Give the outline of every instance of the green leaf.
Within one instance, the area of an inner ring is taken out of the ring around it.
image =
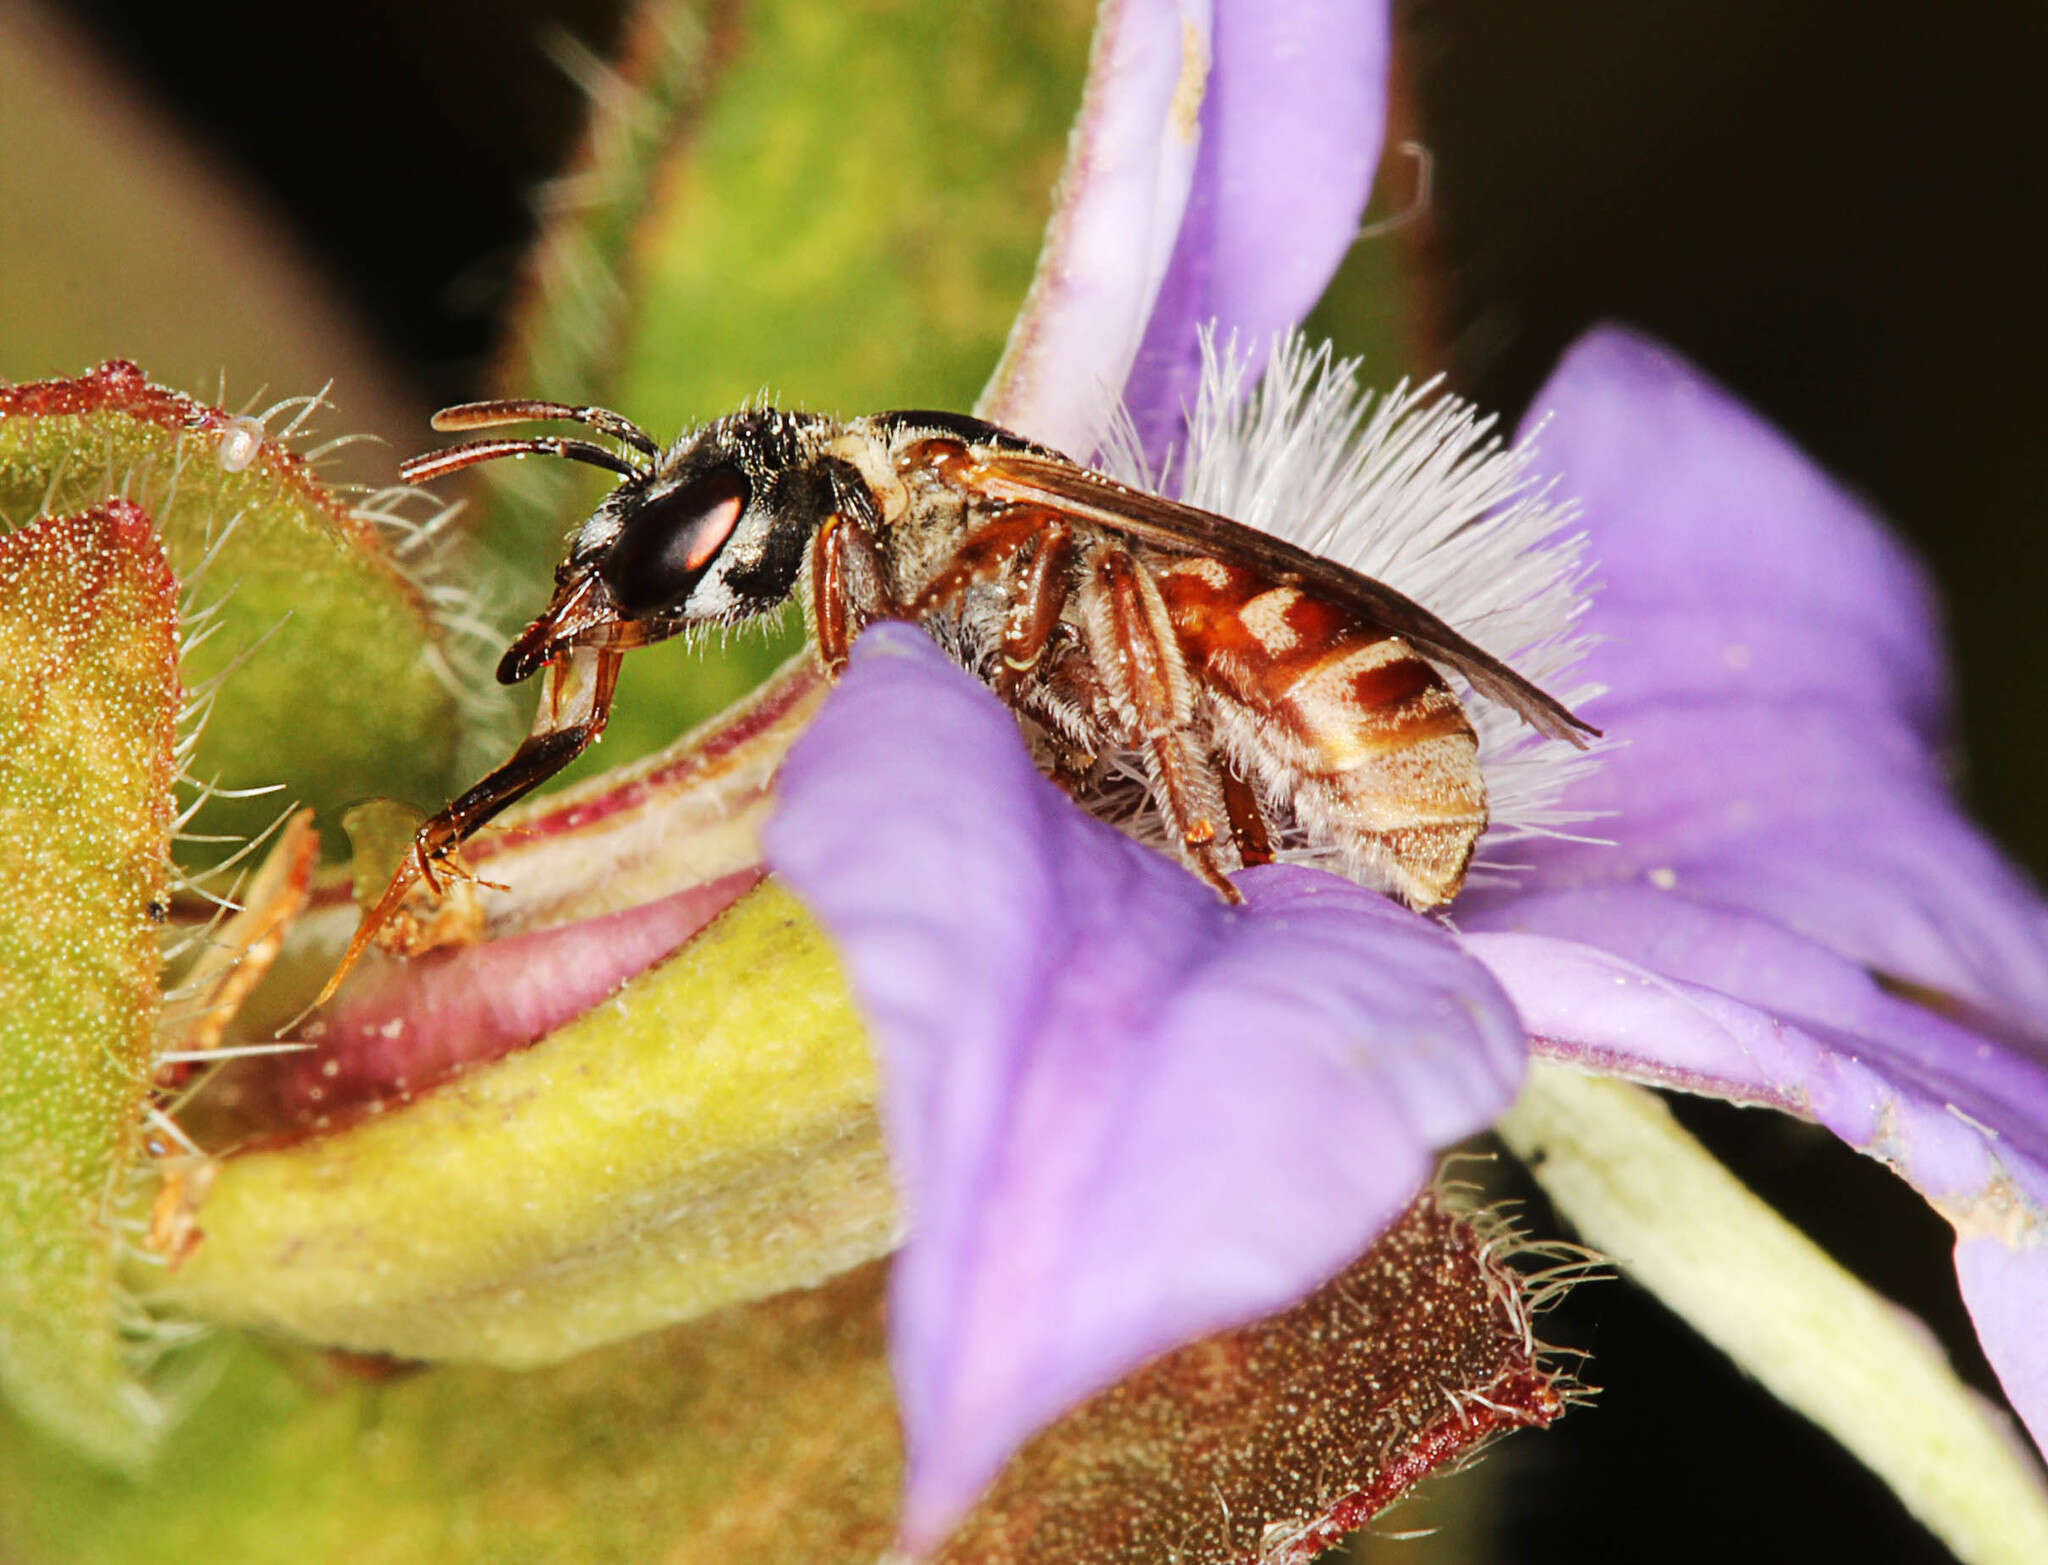
[[[1085,65],[1092,6],[1023,0],[969,8],[934,0],[855,5],[768,0],[747,6],[710,110],[662,186],[664,200],[645,233],[637,321],[615,385],[622,405],[652,427],[669,428],[727,411],[765,388],[785,403],[849,415],[890,407],[968,407],[996,359],[1034,267]]]
[[[132,1466],[147,1454],[158,1428],[153,1404],[125,1368],[116,1329],[115,1242],[107,1206],[135,1153],[149,1081],[160,963],[157,930],[165,905],[176,721],[179,707],[177,589],[146,515],[119,501],[83,515],[50,517],[0,540],[0,881],[0,1392],[47,1429],[100,1460]]]
[[[335,810],[368,794],[387,794],[435,807],[445,798],[459,732],[443,639],[426,596],[384,550],[373,526],[321,485],[302,460],[244,421],[149,383],[136,366],[115,362],[75,379],[0,387],[0,525],[19,525],[40,514],[82,510],[118,494],[147,509],[187,596],[186,611],[211,634],[196,636],[182,666],[186,685],[199,692],[219,680],[189,771],[194,778],[232,790],[283,784],[280,796],[214,800],[193,823],[194,832],[250,835],[293,799],[314,806],[331,826]]]

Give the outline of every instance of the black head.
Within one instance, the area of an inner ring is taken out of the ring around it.
[[[719,419],[665,452],[627,420],[603,410],[533,402],[471,404],[436,416],[437,429],[471,428],[529,418],[573,418],[621,441],[621,451],[554,437],[478,442],[417,459],[400,470],[412,481],[499,456],[560,455],[620,472],[622,481],[574,535],[549,608],[509,647],[497,671],[502,683],[521,681],[571,646],[631,646],[656,641],[698,625],[735,623],[779,607],[795,585],[811,535],[831,506],[831,479],[814,459],[823,419],[759,408]]]

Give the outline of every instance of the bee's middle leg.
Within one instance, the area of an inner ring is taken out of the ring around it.
[[[989,682],[997,695],[1014,705],[1025,682],[1037,672],[1059,624],[1070,595],[1074,546],[1072,529],[1056,516],[1043,523],[1030,559],[1012,579],[1012,599],[1000,646],[1000,659]]]

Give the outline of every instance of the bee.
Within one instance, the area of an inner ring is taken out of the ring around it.
[[[553,678],[532,734],[510,759],[420,828],[414,851],[366,927],[389,917],[412,878],[427,880],[482,823],[572,761],[602,731],[623,652],[704,626],[739,624],[800,598],[823,670],[835,676],[862,627],[884,618],[911,621],[1046,737],[1060,776],[1077,780],[1110,754],[1138,755],[1171,844],[1225,900],[1239,900],[1229,870],[1270,860],[1276,819],[1339,855],[1358,878],[1426,910],[1457,892],[1489,815],[1474,729],[1445,671],[1547,735],[1582,745],[1598,731],[1420,605],[1382,584],[1236,521],[1127,486],[991,423],[946,412],[901,410],[842,421],[762,407],[723,416],[664,449],[628,418],[601,408],[509,399],[452,406],[432,421],[444,433],[539,421],[571,421],[613,443],[550,435],[475,440],[409,460],[400,471],[413,484],[495,459],[548,454],[609,469],[621,480],[572,537],[548,606],[505,651],[496,678],[511,685],[547,668]]]

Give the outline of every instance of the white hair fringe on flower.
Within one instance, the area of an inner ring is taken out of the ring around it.
[[[1376,394],[1359,385],[1359,359],[1338,359],[1329,343],[1311,345],[1299,332],[1275,340],[1254,385],[1251,356],[1206,328],[1201,335],[1201,375],[1183,450],[1167,453],[1159,478],[1149,471],[1132,421],[1121,410],[1113,419],[1096,464],[1114,477],[1250,525],[1379,581],[1416,601],[1576,711],[1606,688],[1572,676],[1596,639],[1579,627],[1593,587],[1575,500],[1557,497],[1555,480],[1541,475],[1533,436],[1509,446],[1494,416],[1441,389],[1441,376]],[[1474,694],[1459,675],[1445,667],[1476,729],[1491,821],[1474,863],[1472,884],[1499,879],[1514,866],[1498,850],[1530,836],[1574,836],[1569,828],[1598,817],[1562,803],[1571,784],[1597,765],[1609,739],[1583,749],[1539,735],[1512,712]],[[1281,858],[1342,868],[1334,853],[1282,837]]]

